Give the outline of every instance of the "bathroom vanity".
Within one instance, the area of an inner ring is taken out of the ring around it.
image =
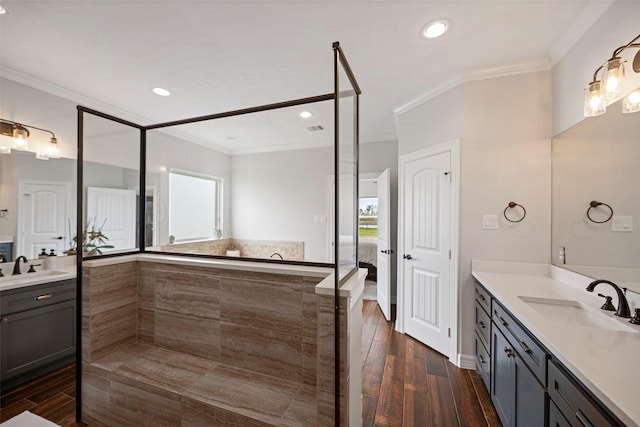
[[[508,426],[602,426],[639,426],[640,413],[635,392],[640,377],[635,369],[640,348],[640,327],[630,324],[628,320],[600,310],[602,299],[584,290],[590,279],[543,264],[506,263],[482,261],[473,261],[473,275],[476,281],[475,296],[475,317],[476,365],[503,425]]]
[[[24,273],[18,276],[3,277],[0,283],[0,376],[3,388],[14,386],[74,361],[76,349],[76,280],[72,267],[53,271],[42,271],[38,273]]]

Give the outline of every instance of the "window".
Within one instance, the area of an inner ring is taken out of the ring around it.
[[[170,171],[169,176],[169,227],[170,243],[177,243],[193,241],[217,239],[221,238],[221,203],[222,179],[214,177],[181,171]]]
[[[378,218],[377,214],[378,202],[378,198],[359,198],[359,237],[378,237]]]

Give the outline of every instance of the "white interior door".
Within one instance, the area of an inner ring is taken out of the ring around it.
[[[387,321],[391,319],[391,273],[390,262],[392,253],[390,239],[390,173],[388,168],[377,178],[377,188],[378,206],[377,211],[378,219],[377,260],[377,301]]]
[[[136,191],[128,189],[102,188],[100,187],[87,187],[87,217],[96,228],[101,228],[104,235],[108,237],[107,244],[115,247],[106,251],[128,249],[132,249],[136,247]]]
[[[59,254],[67,248],[67,235],[65,226],[70,214],[70,206],[71,182],[50,182],[20,181],[18,190],[19,198],[17,256],[23,255],[30,259],[35,259],[43,248],[48,254],[52,248]]]
[[[444,152],[406,162],[404,169],[403,243],[401,264],[403,281],[403,313],[404,331],[415,338],[445,355],[449,355],[451,318],[449,314],[452,281],[451,270],[451,152]]]

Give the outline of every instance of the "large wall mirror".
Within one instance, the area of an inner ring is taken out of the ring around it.
[[[608,107],[605,114],[586,119],[552,139],[553,178],[552,183],[552,264],[595,278],[612,280],[622,286],[640,292],[640,188],[640,113],[623,114],[620,101]]]

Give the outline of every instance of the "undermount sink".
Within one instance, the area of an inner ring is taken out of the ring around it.
[[[16,284],[21,284],[35,282],[46,282],[48,279],[55,280],[56,276],[64,275],[69,273],[64,271],[52,270],[43,270],[41,271],[37,271],[34,273],[23,273],[19,275],[5,275],[4,277],[0,277],[0,287],[4,287]]]
[[[573,300],[554,299],[523,296],[519,296],[520,300],[526,303],[539,314],[548,319],[564,324],[575,326],[589,327],[626,332],[639,332],[635,328],[620,321],[606,314],[584,306],[580,302]]]

